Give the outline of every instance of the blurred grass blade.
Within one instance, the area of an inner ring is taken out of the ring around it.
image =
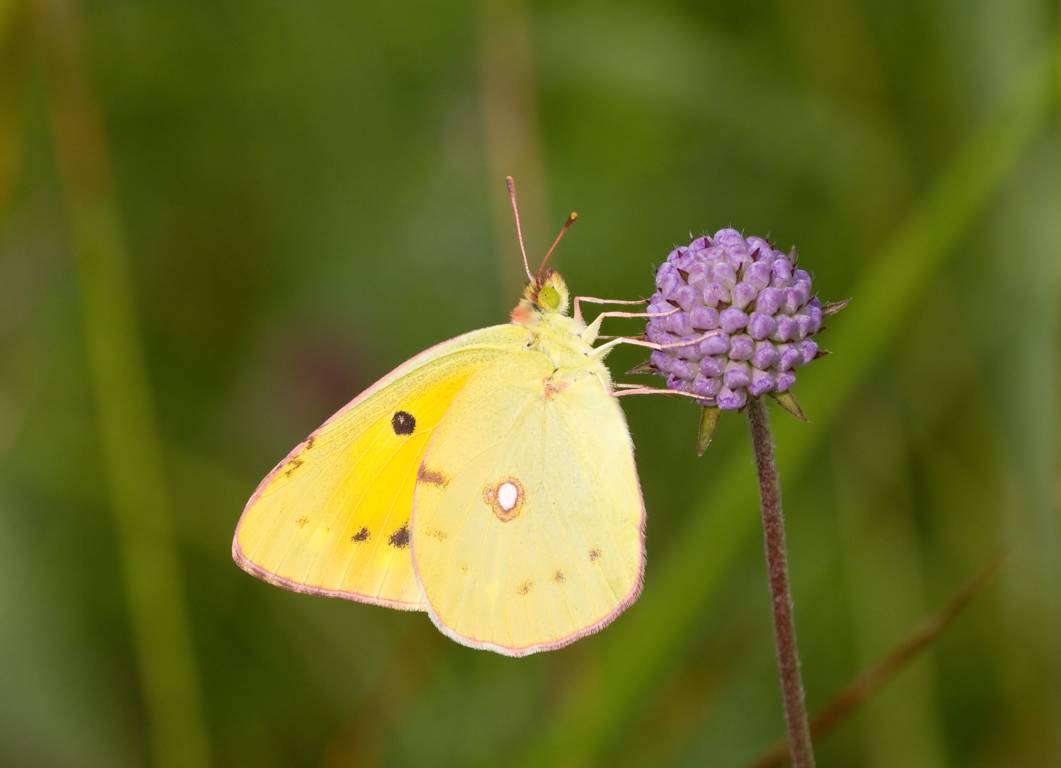
[[[0,232],[8,202],[13,192],[20,167],[26,117],[24,108],[28,46],[24,33],[27,27],[25,9],[22,2],[14,0],[0,0]]]
[[[800,394],[805,409],[816,417],[812,426],[785,419],[778,423],[777,436],[781,475],[788,482],[800,475],[861,381],[903,331],[917,303],[972,222],[1044,126],[1053,94],[1053,48],[1036,56],[1003,104],[961,147],[876,260],[869,265],[852,292],[858,301],[828,333],[829,345],[837,354],[831,363],[812,373]],[[649,574],[644,595],[629,613],[603,634],[599,642],[600,662],[593,670],[571,680],[566,697],[554,708],[552,717],[522,756],[522,765],[542,765],[560,761],[569,766],[590,763],[638,706],[642,706],[679,656],[690,627],[707,609],[725,574],[756,530],[754,472],[741,451],[732,451],[733,459],[719,475],[727,482],[689,513],[686,528],[675,536],[673,548]]]
[[[1004,555],[995,557],[948,601],[942,608],[927,618],[875,665],[863,672],[812,719],[811,728],[812,735],[816,741],[855,713],[860,706],[923,651],[955,621],[969,603],[987,586],[1006,559]],[[788,762],[788,744],[783,739],[752,764],[752,768],[778,768]]]
[[[1030,712],[1014,726],[1019,751],[1013,757],[1014,763],[1030,760],[1043,765],[1061,765],[1061,611],[1061,459],[1058,442],[1061,347],[1061,270],[1057,168],[1052,174],[1043,167],[1058,151],[1055,121],[1053,143],[1043,145],[1005,201],[1007,215],[987,235],[992,260],[989,277],[993,298],[999,305],[1019,308],[1018,312],[1003,312],[980,332],[1000,339],[998,357],[986,377],[993,401],[988,415],[997,435],[990,448],[1003,480],[998,490],[998,531],[1016,548],[1014,567],[1006,571],[1002,621],[1007,628],[1005,642],[1022,650],[1005,654],[1002,667],[1005,695],[1011,706],[1020,706]],[[1019,232],[1023,247],[1014,247],[1013,232]],[[1061,83],[1061,66],[1054,72]]]
[[[521,0],[480,0],[478,8],[478,80],[485,146],[488,198],[492,208],[496,251],[499,261],[499,283],[507,312],[509,297],[521,295],[524,282],[516,247],[517,242],[512,214],[503,184],[505,176],[512,176],[517,184],[521,214],[532,269],[544,251],[539,233],[546,229],[547,195],[537,108],[532,36],[526,4]]]
[[[148,736],[152,764],[160,766],[195,766],[209,763],[208,747],[186,609],[145,368],[116,205],[110,187],[107,155],[101,121],[86,75],[89,58],[82,52],[78,10],[69,1],[36,2],[35,16],[47,70],[48,105],[68,217],[70,242],[77,266],[86,351],[115,523],[150,731]]]

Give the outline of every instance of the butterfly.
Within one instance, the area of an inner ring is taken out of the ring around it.
[[[640,596],[645,564],[645,513],[630,433],[616,395],[650,392],[647,388],[616,389],[603,359],[619,342],[655,346],[622,336],[596,346],[603,317],[643,317],[639,313],[603,312],[589,325],[582,319],[579,302],[641,304],[579,297],[569,314],[570,293],[560,275],[548,267],[549,256],[577,215],[572,213],[534,276],[528,267],[512,180],[507,179],[528,284],[508,323],[476,330],[444,342],[408,360],[351,401],[294,448],[260,483],[242,512],[231,547],[236,564],[256,577],[290,590],[427,613],[438,629],[458,643],[515,657],[558,648],[605,627]]]

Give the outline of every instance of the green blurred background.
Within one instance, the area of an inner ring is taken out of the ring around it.
[[[1054,3],[953,0],[603,3],[599,1],[407,3],[0,0],[0,764],[16,766],[381,765],[747,765],[783,734],[749,442],[742,418],[728,416],[703,460],[694,456],[695,408],[654,397],[625,400],[647,501],[649,561],[644,596],[606,631],[563,650],[517,661],[463,648],[439,635],[424,616],[287,593],[250,578],[230,562],[230,537],[245,499],[278,458],[347,399],[404,359],[440,339],[503,320],[516,299],[522,275],[502,178],[517,176],[530,251],[539,256],[570,208],[583,214],[555,263],[577,293],[632,298],[652,291],[651,267],[690,235],[728,225],[798,246],[823,298],[856,297],[821,338],[833,355],[802,372],[796,392],[812,420],[802,425],[773,409],[788,515],[794,595],[810,709],[815,710],[902,640],[1003,549],[1013,557],[945,634],[818,746],[825,766],[1061,766],[1061,472],[1058,459],[1059,248],[1057,18]],[[611,358],[618,373],[642,357],[626,350]]]

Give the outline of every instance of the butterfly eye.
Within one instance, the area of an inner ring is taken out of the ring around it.
[[[558,309],[560,304],[560,294],[552,285],[547,285],[542,287],[538,293],[537,302],[540,307],[547,310],[554,311]]]

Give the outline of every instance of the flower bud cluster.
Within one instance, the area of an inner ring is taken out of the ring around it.
[[[820,355],[814,336],[822,326],[823,311],[820,300],[813,295],[810,274],[796,266],[794,255],[785,255],[760,237],[744,237],[734,229],[723,229],[711,236],[701,237],[671,252],[656,274],[656,291],[650,300],[648,312],[656,316],[647,323],[646,340],[668,348],[651,352],[650,362],[655,371],[667,377],[667,388],[701,396],[705,403],[727,411],[744,407],[748,397],[787,392],[796,381],[796,370]]]

